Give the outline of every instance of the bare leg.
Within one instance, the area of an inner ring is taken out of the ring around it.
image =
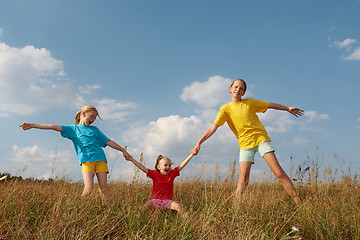
[[[150,200],[146,202],[144,206],[146,210],[154,210],[156,208],[152,202],[150,201],[152,200]]]
[[[169,209],[177,211],[180,215],[186,218],[188,216],[187,212],[184,211],[180,204],[176,202],[172,202],[169,207]]]
[[[265,154],[263,158],[266,161],[276,178],[280,181],[284,188],[287,193],[293,198],[296,203],[300,203],[300,199],[291,180],[282,168],[279,163],[273,151]]]
[[[241,198],[247,187],[249,182],[250,171],[252,164],[251,162],[240,162],[239,165],[239,177],[236,192],[236,196],[239,200]]]
[[[85,172],[84,174],[83,172],[84,188],[83,192],[81,196],[83,197],[91,193],[92,189],[93,189],[94,173],[92,172]]]
[[[169,206],[169,209],[177,211],[178,213],[182,213],[182,211],[183,211],[181,206],[180,204],[176,202],[172,202]]]
[[[96,174],[98,180],[99,188],[99,192],[103,195],[105,203],[107,203],[109,199],[109,193],[107,185],[107,172],[101,172]]]

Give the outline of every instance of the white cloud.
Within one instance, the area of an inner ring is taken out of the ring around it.
[[[123,181],[130,182],[133,180],[138,180],[147,181],[148,179],[146,176],[146,174],[137,168],[132,164],[132,163],[129,162],[122,164],[122,166],[117,168],[112,169],[111,170],[109,165],[109,172],[110,170],[109,176],[109,180],[112,181]],[[151,168],[151,166],[147,166],[145,167]]]
[[[357,44],[357,40],[348,38],[341,42],[337,41],[334,42],[334,45],[345,49],[347,53],[348,56],[343,56],[341,57],[345,60],[360,60],[360,47],[355,47],[353,46]]]
[[[0,112],[0,117],[9,117],[9,114],[7,113]]]
[[[356,40],[354,39],[345,39],[345,40],[341,42],[337,41],[334,42],[335,45],[341,48],[348,48],[352,45],[356,44]]]
[[[11,161],[18,162],[26,163],[33,162],[38,162],[49,161],[49,160],[54,158],[54,154],[52,154],[40,148],[36,145],[29,147],[22,148],[16,145],[14,145],[12,149],[14,154],[14,158],[11,159]]]
[[[201,121],[199,117],[195,116],[191,116],[187,118],[182,118],[177,115],[172,115],[172,116],[160,118],[155,121],[150,122],[146,125],[143,125],[139,127],[133,126],[124,134],[130,142],[129,146],[138,146],[132,150],[138,153],[143,152],[144,156],[154,159],[160,154],[168,155],[181,152],[184,159],[196,142],[195,138],[200,138]]]
[[[357,47],[350,55],[345,58],[345,60],[360,60],[360,47]]]
[[[51,106],[76,106],[77,100],[77,88],[65,80],[64,63],[52,57],[50,51],[43,48],[41,49],[34,48],[33,46],[26,46],[22,48],[16,48],[8,46],[4,43],[0,43],[0,113],[5,114],[13,114],[26,115],[49,108]]]
[[[206,82],[199,82],[197,81],[184,88],[182,93],[180,97],[183,101],[188,102],[194,102],[199,105],[210,108],[215,107],[223,103],[228,102],[231,97],[228,90],[232,82],[232,80],[228,78],[224,78],[220,76],[214,76],[209,78]]]
[[[123,121],[126,117],[136,105],[129,102],[122,102],[110,99],[95,100],[89,100],[85,97],[102,87],[96,84],[81,86],[76,86],[66,78],[66,74],[64,68],[64,63],[60,60],[53,58],[50,51],[44,48],[38,49],[33,46],[26,46],[22,48],[14,48],[0,42],[0,117],[6,117],[12,114],[23,115],[28,115],[51,108],[74,108],[79,109],[85,105],[93,103],[101,109],[103,118],[112,120]]]
[[[315,111],[305,111],[304,116],[309,118],[309,120],[307,121],[311,122],[317,120],[329,120],[329,116],[326,114],[320,114]]]
[[[97,109],[102,119],[119,121],[120,122],[126,120],[126,117],[131,114],[133,109],[138,107],[135,103],[129,102],[123,102],[117,101],[113,99],[103,99],[96,102]]]
[[[100,89],[102,87],[99,85],[90,85],[86,84],[85,86],[81,86],[79,87],[79,91],[83,94],[90,94],[94,92],[94,90]]]
[[[306,138],[300,137],[297,137],[293,138],[293,140],[294,144],[299,145],[305,144],[309,143],[309,140]]]
[[[12,166],[16,168],[18,172],[21,171],[20,175],[24,177],[43,178],[45,179],[59,177],[59,178],[73,174],[74,169],[81,172],[81,169],[77,161],[75,154],[67,151],[58,152],[54,151],[50,151],[43,149],[36,145],[29,147],[20,147],[15,144],[12,148],[13,157],[10,160]]]
[[[284,133],[289,131],[293,128],[291,127],[298,125],[298,122],[294,119],[293,115],[289,114],[288,112],[269,109],[263,114],[258,114],[259,118],[264,125],[266,129],[269,133]]]

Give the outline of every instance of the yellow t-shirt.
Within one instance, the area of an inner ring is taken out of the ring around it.
[[[262,101],[251,98],[243,99],[239,103],[231,102],[226,104],[221,107],[215,120],[214,123],[221,127],[226,121],[232,131],[237,137],[240,149],[247,149],[255,147],[266,141],[271,141],[264,127],[260,121],[256,113],[259,112],[265,112],[269,106],[269,102]]]

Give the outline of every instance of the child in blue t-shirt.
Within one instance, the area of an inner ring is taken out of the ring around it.
[[[64,125],[44,124],[28,123],[26,122],[19,126],[24,130],[28,130],[32,128],[51,130],[59,131],[62,137],[70,139],[73,143],[82,171],[84,183],[84,188],[82,196],[89,194],[93,190],[94,177],[96,173],[100,191],[103,195],[106,203],[109,198],[109,192],[107,186],[107,174],[109,173],[105,154],[102,148],[109,146],[123,153],[124,157],[129,157],[126,149],[122,147],[112,140],[107,137],[96,127],[91,125],[99,115],[97,109],[90,105],[86,105],[75,115],[75,125]]]

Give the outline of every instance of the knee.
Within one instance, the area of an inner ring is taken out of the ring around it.
[[[170,209],[173,210],[174,210],[180,213],[181,211],[182,213],[182,208],[180,204],[175,202],[172,202],[170,206]]]
[[[281,181],[288,178],[287,174],[283,171],[285,170],[280,169],[273,172],[273,173],[277,179]]]

